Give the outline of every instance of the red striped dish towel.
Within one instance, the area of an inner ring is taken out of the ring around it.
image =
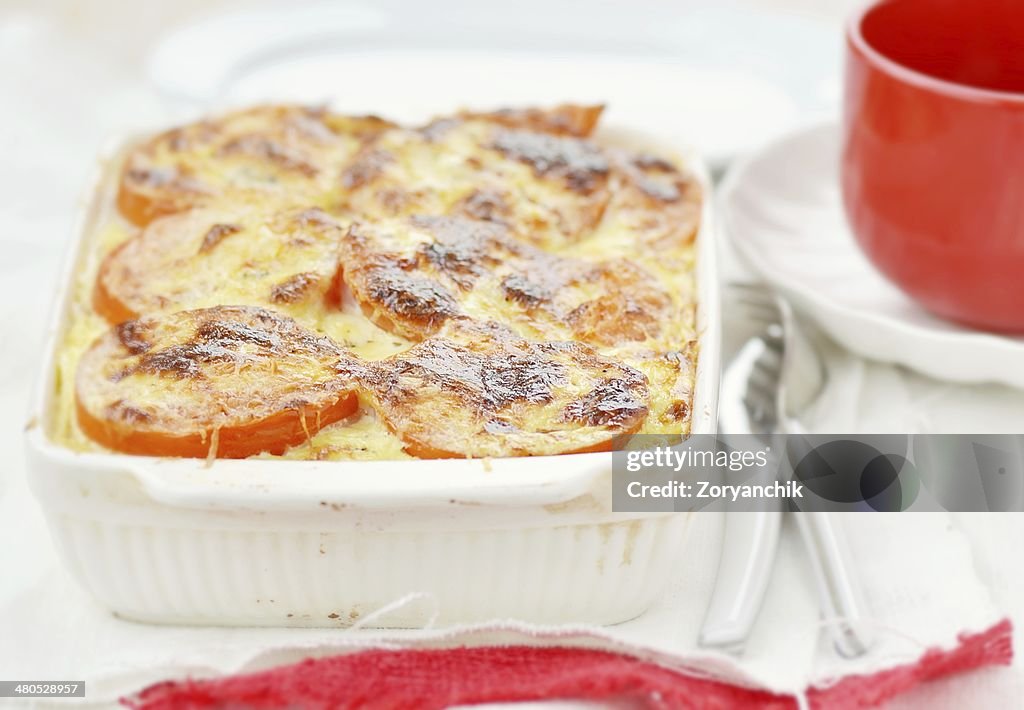
[[[201,681],[184,680],[156,684],[124,703],[137,710],[183,710],[303,708],[307,710],[378,709],[438,709],[481,703],[562,699],[621,702],[659,710],[732,708],[797,709],[797,698],[688,675],[629,656],[590,649],[555,647],[512,646],[396,651],[367,651],[306,661],[251,674]],[[1010,663],[1012,656],[1010,622],[1004,621],[981,633],[961,636],[959,645],[949,651],[931,650],[916,662],[865,676],[851,676],[828,688],[810,688],[802,700],[811,708],[823,710],[850,710],[874,706],[922,682],[988,665]]]

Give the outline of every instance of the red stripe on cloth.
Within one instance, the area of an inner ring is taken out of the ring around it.
[[[916,663],[883,671],[867,676],[849,676],[826,689],[813,689],[807,694],[812,706],[824,710],[853,710],[875,706],[924,682],[992,665],[1010,665],[1013,658],[1012,623],[1007,619],[983,632],[960,635],[958,647],[948,651],[930,650]]]
[[[301,708],[305,710],[341,710],[364,707],[371,710],[440,709],[455,705],[491,702],[559,699],[635,701],[639,706],[655,709],[739,709],[790,710],[797,707],[793,698],[689,676],[631,657],[597,650],[556,647],[511,646],[507,647],[467,647],[429,650],[369,651],[315,659],[256,673],[209,680],[185,680],[157,684],[122,702],[135,710],[260,710],[274,708]],[[929,651],[918,663],[867,676],[849,677],[826,689],[811,689],[807,696],[817,710],[848,710],[873,706],[922,682],[986,665],[1009,663],[1012,658],[1011,627],[1007,620],[987,631],[962,637],[960,646],[950,651]]]

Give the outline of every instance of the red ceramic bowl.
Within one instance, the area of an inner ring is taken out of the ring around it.
[[[848,54],[844,112],[842,184],[846,212],[858,241],[876,267],[922,305],[939,315],[983,329],[1024,333],[1024,0],[887,0],[870,6],[853,17],[847,32]]]

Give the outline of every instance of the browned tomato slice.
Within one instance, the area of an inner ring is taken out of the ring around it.
[[[460,118],[489,120],[510,127],[584,138],[590,136],[594,130],[604,109],[604,105],[590,105],[562,104],[549,108],[509,108],[488,112],[478,112],[464,111],[459,114]]]
[[[124,322],[99,338],[81,358],[77,373],[76,400],[79,423],[87,435],[105,447],[126,453],[157,456],[241,458],[262,452],[280,454],[288,447],[302,442],[324,426],[347,417],[357,410],[358,402],[353,381],[339,374],[350,370],[351,356],[330,340],[299,326],[294,320],[257,307],[222,306]]]
[[[641,426],[648,411],[648,383],[643,373],[597,354],[589,346],[572,342],[531,342],[518,337],[500,325],[457,319],[449,323],[439,334],[392,358],[369,364],[362,377],[377,410],[412,455],[423,458],[494,457],[559,454],[610,449],[614,437],[631,433]]]
[[[581,241],[598,224],[609,199],[610,158],[597,144],[579,137],[529,129],[531,122],[508,114],[440,119],[422,129],[395,129],[386,131],[359,153],[343,175],[344,203],[369,221],[416,214],[460,215],[504,225],[518,240],[549,249]]]
[[[198,209],[157,219],[106,257],[99,270],[94,297],[95,310],[113,324],[146,314],[226,304],[266,305],[293,312],[323,303],[336,293],[339,245],[346,232],[336,221],[317,208],[291,208],[280,211],[225,207]]]
[[[335,188],[342,167],[366,141],[393,124],[374,117],[346,117],[319,108],[281,105],[250,108],[166,131],[138,145],[125,159],[117,202],[124,217],[141,226],[158,217],[227,198],[234,202],[258,203],[273,196],[299,202],[315,201]]]
[[[450,319],[464,313],[464,304],[472,315],[476,310],[467,301],[476,283],[519,249],[519,244],[507,238],[505,229],[499,225],[460,218],[415,216],[405,220],[353,224],[341,247],[342,279],[367,317],[380,327],[412,340],[420,340],[436,332]]]
[[[343,279],[367,316],[381,327],[416,341],[430,336],[455,316],[465,315],[480,320],[498,320],[525,337],[553,340],[574,339],[598,345],[615,345],[626,342],[639,342],[659,337],[673,314],[673,301],[654,275],[630,260],[594,261],[553,255],[512,238],[508,229],[498,224],[465,218],[415,215],[407,219],[353,224],[341,247]]]

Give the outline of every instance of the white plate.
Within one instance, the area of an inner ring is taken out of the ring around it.
[[[204,18],[166,34],[154,48],[147,61],[147,75],[156,87],[185,110],[274,99],[313,101],[334,98],[337,109],[354,112],[371,110],[401,120],[420,120],[421,115],[450,111],[454,101],[482,108],[513,104],[539,104],[570,100],[610,103],[609,121],[682,137],[716,167],[790,128],[798,116],[829,110],[837,99],[841,35],[826,24],[782,12],[665,2],[643,9],[599,3],[581,17],[579,6],[547,0],[526,0],[506,7],[453,0],[441,0],[421,5],[384,1],[370,5],[336,3],[240,9]]]
[[[936,378],[959,382],[998,382],[1024,388],[1024,338],[1011,338],[974,331],[929,314],[882,277],[862,254],[847,226],[839,192],[839,128],[834,122],[803,129],[773,143],[737,165],[727,175],[720,194],[722,226],[747,266],[788,298],[844,347],[870,358],[902,364]]]

